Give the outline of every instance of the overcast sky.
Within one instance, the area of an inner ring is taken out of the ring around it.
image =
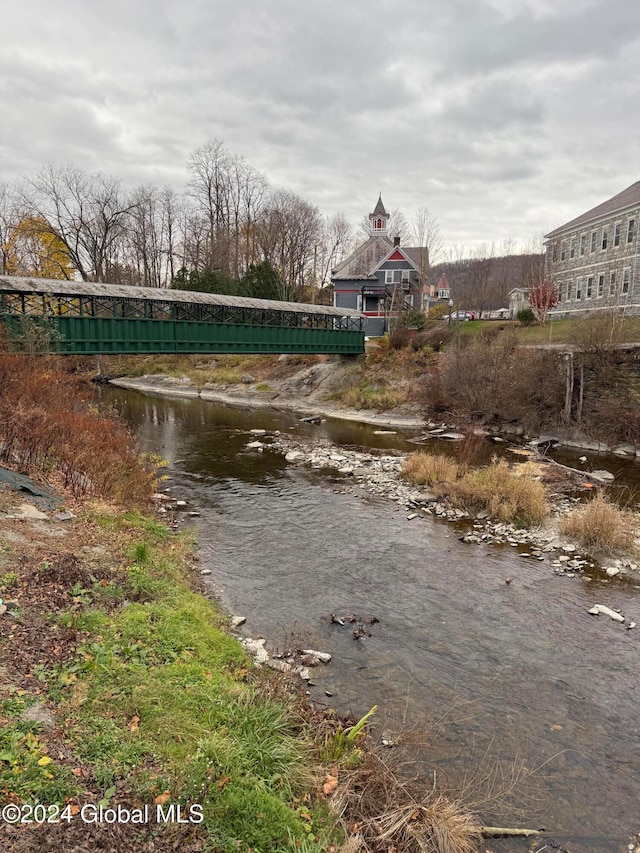
[[[145,182],[184,187],[188,154],[210,139],[218,139],[265,174],[271,183],[298,192],[327,214],[342,211],[355,223],[372,210],[380,190],[388,210],[399,208],[409,219],[419,207],[427,206],[440,222],[446,243],[471,245],[513,239],[523,242],[536,233],[548,231],[640,180],[640,3],[635,0],[230,0],[56,0],[3,0],[0,48],[0,179],[13,180],[51,161],[116,175],[129,185]]]

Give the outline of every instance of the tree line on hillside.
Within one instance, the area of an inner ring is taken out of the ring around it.
[[[442,275],[446,275],[456,306],[474,312],[480,318],[492,311],[507,307],[509,303],[509,293],[515,286],[535,291],[545,279],[544,253],[534,243],[523,253],[515,253],[513,244],[508,241],[499,248],[484,245],[471,252],[470,256],[464,257],[464,249],[458,248],[450,252],[447,260],[430,267],[428,283],[436,287]]]

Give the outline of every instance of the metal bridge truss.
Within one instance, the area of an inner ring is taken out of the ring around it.
[[[37,318],[46,318],[54,324],[59,341],[56,348],[63,354],[183,352],[199,353],[248,352],[305,352],[359,354],[365,350],[362,315],[358,312],[330,307],[159,289],[5,277],[0,277],[0,318],[14,335],[18,326],[15,315]]]

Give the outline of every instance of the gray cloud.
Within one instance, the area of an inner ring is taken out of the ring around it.
[[[640,5],[628,0],[452,0],[445,5],[431,0],[372,0],[365,6],[355,0],[272,0],[213,1],[114,0],[104,5],[84,0],[59,0],[55,10],[40,0],[13,6],[3,21],[7,35],[0,44],[0,179],[14,180],[51,160],[111,173],[132,185],[146,180],[183,186],[189,152],[216,137],[265,173],[271,182],[299,192],[328,214],[342,209],[355,223],[370,210],[380,189],[389,208],[401,208],[409,217],[420,206],[429,205],[450,243],[498,242],[511,236],[519,241],[572,217],[637,180],[640,81],[635,62],[640,46]]]

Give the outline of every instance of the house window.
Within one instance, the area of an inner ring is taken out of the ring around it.
[[[627,243],[632,243],[635,237],[635,219],[631,219],[628,224]]]
[[[552,250],[552,261],[553,263],[557,263],[558,259],[558,245],[554,243]]]
[[[580,240],[580,254],[582,257],[585,253],[586,249],[586,235],[581,235]]]
[[[622,288],[622,294],[629,294],[630,278],[630,269],[626,269],[623,271]]]
[[[616,289],[616,274],[613,270],[610,274],[610,280],[609,295],[611,296],[615,295]]]
[[[572,295],[572,284],[568,282],[567,286],[567,290],[566,299],[567,302],[571,301]]]
[[[606,250],[607,248],[608,236],[608,232],[606,228],[604,228],[602,234],[602,250]]]
[[[621,223],[616,223],[614,229],[614,246],[619,246],[621,237]]]
[[[570,257],[572,260],[575,256],[575,238],[571,238],[570,247]]]
[[[604,292],[604,286],[605,278],[604,274],[600,274],[598,277],[598,292],[597,294],[599,298],[603,296]]]
[[[407,269],[403,270],[397,269],[392,270],[385,270],[385,284],[395,284],[410,280],[410,275],[411,271]]]
[[[592,296],[593,282],[594,281],[593,277],[588,277],[587,282],[586,298],[591,300]]]
[[[566,243],[563,241],[561,245],[561,249],[560,258],[561,261],[565,261],[566,257]]]
[[[578,301],[582,299],[582,285],[583,281],[580,277],[576,281],[576,300]]]
[[[590,252],[593,253],[596,251],[597,243],[597,233],[598,232],[594,231],[591,234],[591,241]]]

